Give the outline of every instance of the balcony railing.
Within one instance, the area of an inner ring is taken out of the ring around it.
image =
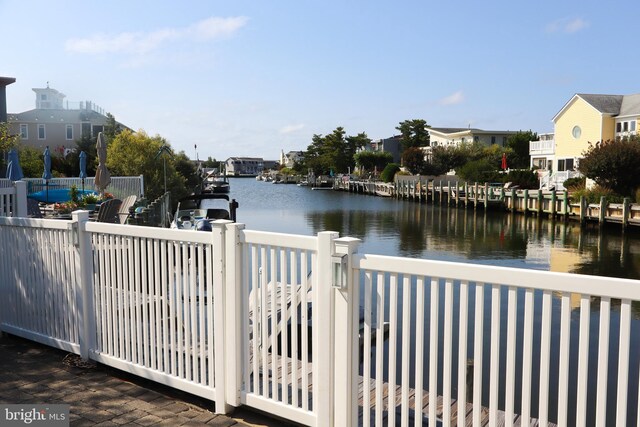
[[[548,140],[530,141],[530,155],[550,155],[554,154],[555,150],[555,140]]]

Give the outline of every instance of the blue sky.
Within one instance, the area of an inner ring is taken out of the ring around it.
[[[489,130],[516,130],[553,131],[551,119],[574,93],[640,93],[637,26],[640,6],[637,2],[552,1],[434,2],[420,1],[242,1],[44,1],[0,0],[1,74],[18,80],[7,88],[8,110],[13,113],[34,108],[35,95],[30,88],[49,86],[65,93],[69,102],[91,100],[130,127],[166,137],[174,148],[194,157],[196,144],[199,157],[257,156],[276,160],[281,150],[305,150],[314,134],[326,134],[342,125],[350,136],[364,131],[372,140],[393,135],[400,120],[420,118],[437,127],[476,127]]]

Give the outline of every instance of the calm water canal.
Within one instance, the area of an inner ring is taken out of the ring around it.
[[[562,272],[640,279],[640,233],[632,230],[623,234],[619,227],[581,229],[576,222],[551,221],[547,219],[501,212],[465,209],[333,191],[313,191],[309,188],[292,185],[277,185],[256,181],[252,178],[231,179],[231,196],[239,202],[238,221],[247,224],[248,229],[310,235],[323,231],[337,231],[341,235],[363,239],[360,252],[418,258],[463,262]]]
[[[465,209],[332,191],[313,191],[309,188],[292,185],[275,185],[250,179],[231,179],[231,196],[239,202],[238,221],[246,224],[248,229],[310,235],[323,231],[338,231],[340,235],[361,238],[360,253],[366,253],[492,265],[519,268],[640,279],[640,233],[633,229],[624,233],[617,227],[599,229],[595,226],[582,230],[576,222],[553,221],[504,212]],[[550,420],[554,422],[557,412],[560,298],[554,294],[552,305],[551,376],[549,403]],[[569,425],[575,424],[577,376],[577,339],[579,331],[579,307],[575,303],[571,316],[571,365],[569,376]],[[640,361],[640,342],[633,340],[630,351],[630,381],[628,421],[636,419],[638,365]],[[589,353],[589,372],[597,372],[597,341],[599,321],[599,300],[592,298],[590,332],[593,341]],[[518,296],[516,359],[516,372],[522,373],[523,293],[520,289]],[[489,342],[491,319],[488,309],[484,315],[483,378],[489,375]],[[540,348],[534,345],[532,415],[537,416],[538,404],[536,394],[539,376]],[[588,384],[587,425],[592,425],[595,413],[595,374]],[[612,346],[609,361],[608,391],[616,390],[617,352]],[[540,343],[541,292],[536,292],[534,313],[535,323],[534,343]],[[411,356],[415,348],[415,283],[411,289]],[[611,317],[611,337],[618,336],[619,307],[613,301]],[[502,339],[500,355],[500,387],[504,390],[506,343]],[[616,397],[612,391],[607,402],[607,425],[614,422]],[[640,336],[640,306],[633,307],[632,336]],[[506,333],[506,287],[501,295],[501,337]],[[483,405],[488,407],[488,380],[483,386]],[[516,378],[516,402],[518,401],[523,379]],[[454,339],[452,366],[457,366],[457,344]],[[458,288],[454,289],[454,311],[459,310]],[[388,360],[390,342],[384,341],[384,360]],[[474,300],[471,296],[469,318],[473,319]],[[410,368],[412,378],[416,361],[410,356]],[[429,326],[426,320],[424,341],[428,343]],[[454,394],[457,382],[457,372],[453,372]],[[388,380],[389,372],[384,368],[384,380]],[[485,307],[491,305],[486,292]],[[429,295],[423,303],[429,308]],[[389,318],[388,301],[384,311]],[[440,353],[438,364],[442,367],[443,361]],[[515,412],[519,413],[521,407],[517,402]],[[441,283],[440,298],[445,294]],[[454,332],[459,327],[454,319]],[[468,349],[473,347],[469,336]],[[443,312],[438,323],[443,324]],[[428,384],[427,372],[423,384]],[[505,408],[501,398],[499,408]],[[399,322],[397,333],[402,334]],[[439,336],[441,350],[443,336]],[[424,354],[429,354],[427,343]],[[469,293],[474,294],[473,284]],[[402,373],[397,369],[396,378]],[[438,390],[442,393],[442,381]]]

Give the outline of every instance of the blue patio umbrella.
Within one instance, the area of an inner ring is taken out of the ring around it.
[[[15,149],[11,149],[8,154],[8,159],[9,161],[7,169],[6,177],[12,181],[19,181],[24,177],[23,172],[20,166],[19,161],[18,153]]]
[[[51,167],[51,157],[49,149],[48,145],[43,153],[44,159],[44,171],[42,177],[45,181],[46,189],[46,201],[48,204],[48,182],[51,178],[52,180]]]
[[[86,171],[86,154],[83,150],[79,155],[79,160],[80,172],[79,176],[82,180],[82,189],[84,195],[84,180],[87,176]]]

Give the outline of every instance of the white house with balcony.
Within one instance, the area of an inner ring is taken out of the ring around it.
[[[547,170],[553,164],[555,152],[555,144],[554,133],[544,133],[538,135],[539,139],[536,141],[530,141],[530,168],[536,168],[542,170]]]

